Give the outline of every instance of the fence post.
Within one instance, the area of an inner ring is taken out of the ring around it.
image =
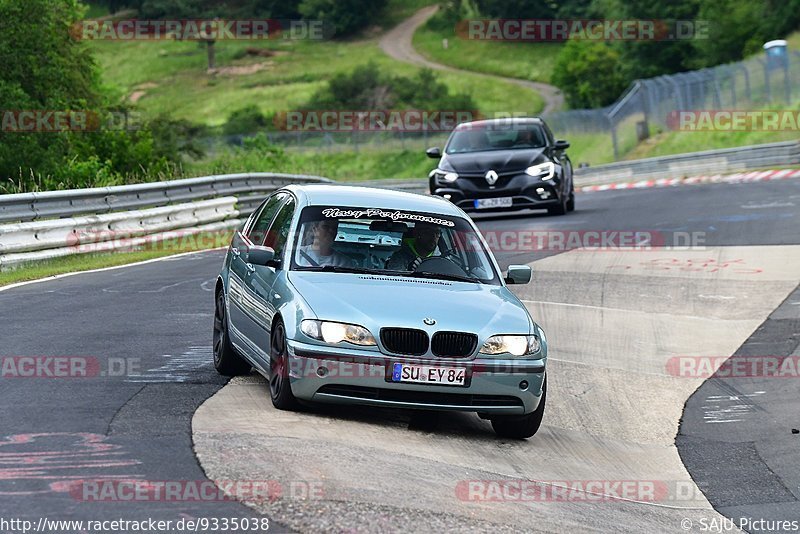
[[[752,96],[749,72],[745,65],[739,65],[744,74],[745,82],[745,89],[747,97],[748,103],[752,104]]]
[[[762,65],[764,74],[765,90],[766,102],[771,103],[772,101],[771,94],[770,81],[769,68],[766,62],[761,59],[758,59],[758,62]]]
[[[650,104],[651,102],[649,85],[644,83],[640,83],[640,87],[644,92],[640,99],[644,115],[645,122],[649,127],[651,113]]]
[[[610,115],[606,115],[609,125],[611,135],[613,150],[614,158],[615,162],[619,160],[619,151],[617,135],[616,126],[613,121],[612,117]]]
[[[711,73],[714,90],[714,104],[716,109],[721,109],[721,90],[718,78],[717,76],[716,69],[712,69]]]
[[[730,66],[726,66],[726,72],[731,85],[731,91],[732,107],[736,108],[737,103],[736,90],[736,81],[735,74]]]
[[[678,106],[679,110],[686,110],[684,98],[682,92],[682,87],[675,78],[676,77],[671,77],[670,80],[672,82],[675,89],[678,101]]]
[[[785,97],[785,102],[788,106],[791,102],[791,91],[789,75],[789,60],[787,57],[787,61],[784,64],[784,75]]]

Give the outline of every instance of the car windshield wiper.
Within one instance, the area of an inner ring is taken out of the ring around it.
[[[466,276],[425,271],[402,271],[405,276],[420,278],[437,279],[443,279],[453,281],[459,281],[473,283],[482,283],[478,279]]]
[[[380,274],[380,271],[363,268],[342,266],[328,265],[321,266],[301,267],[297,270],[301,271],[320,272],[337,272],[346,273],[369,274]]]

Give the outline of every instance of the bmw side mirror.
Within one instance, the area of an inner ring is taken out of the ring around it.
[[[505,280],[507,284],[527,284],[530,282],[532,275],[532,270],[530,266],[526,265],[510,265]]]
[[[439,147],[431,147],[426,150],[426,155],[430,158],[440,158],[442,154],[441,155],[441,151]]]
[[[568,141],[564,140],[557,140],[556,142],[555,140],[554,148],[557,150],[565,150],[569,148],[570,147],[570,143]]]
[[[275,254],[273,249],[269,247],[257,246],[251,246],[247,252],[246,262],[255,265],[266,266],[275,265]]]

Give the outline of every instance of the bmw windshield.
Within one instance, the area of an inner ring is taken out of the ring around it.
[[[292,270],[369,273],[391,276],[408,276],[499,285],[500,280],[488,253],[478,234],[466,219],[430,213],[360,207],[311,206],[304,209],[301,215],[292,263]]]

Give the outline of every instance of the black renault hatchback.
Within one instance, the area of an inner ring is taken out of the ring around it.
[[[538,118],[508,118],[468,122],[458,125],[450,135],[443,153],[438,147],[429,148],[426,153],[430,158],[439,158],[439,165],[429,174],[430,194],[444,197],[466,211],[489,211],[531,209],[546,209],[550,215],[562,215],[575,209],[572,165],[566,153],[569,143],[555,138],[545,122]]]

